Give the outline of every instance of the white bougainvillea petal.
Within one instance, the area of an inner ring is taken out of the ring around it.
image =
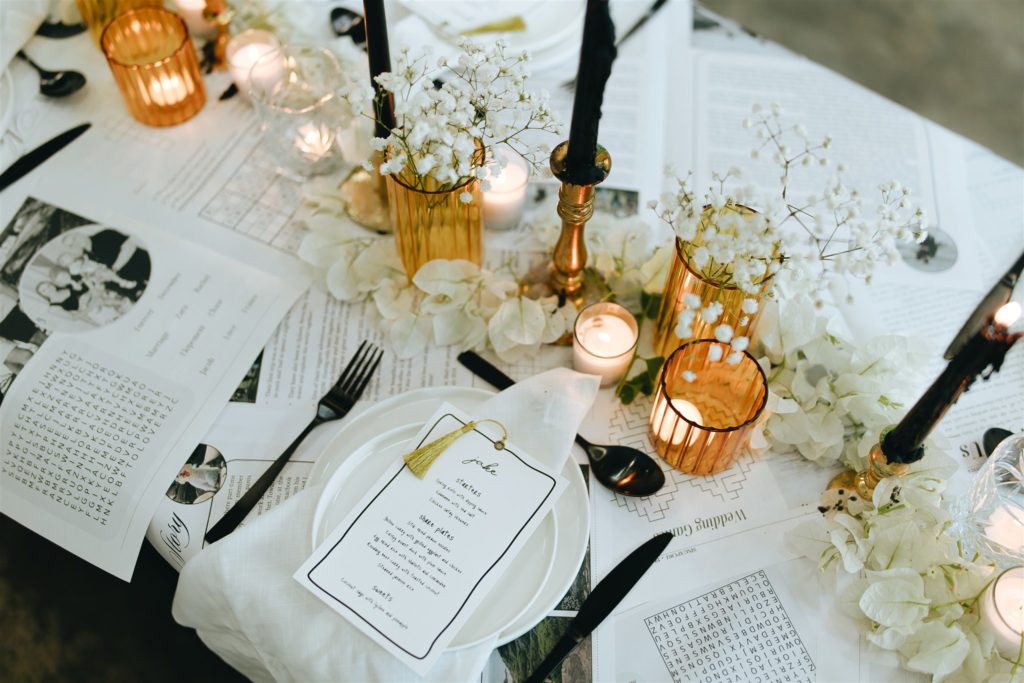
[[[917,584],[907,579],[884,580],[872,584],[866,589],[859,602],[859,606],[867,617],[884,626],[895,627],[910,626],[922,620],[927,613],[929,602],[923,593],[923,587],[918,576]]]
[[[397,356],[403,359],[411,358],[425,351],[430,341],[430,330],[428,321],[411,314],[398,318],[391,326],[388,332],[389,341]]]
[[[947,626],[935,621],[929,621],[915,631],[912,639],[914,652],[907,661],[907,669],[939,676],[944,676],[958,669],[968,655],[970,645],[962,630],[956,625]]]
[[[355,277],[350,263],[344,259],[340,259],[328,268],[325,281],[328,290],[333,296],[342,301],[352,301],[358,299],[361,293],[358,282]]]
[[[531,345],[539,342],[547,324],[543,309],[537,301],[524,297],[518,297],[504,301],[490,321],[489,328],[491,337],[505,338],[514,344]]]

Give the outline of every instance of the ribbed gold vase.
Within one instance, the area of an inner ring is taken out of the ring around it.
[[[691,257],[696,248],[700,246],[699,229],[698,236],[693,242],[685,242],[677,237],[672,265],[666,281],[654,331],[653,342],[656,354],[667,357],[682,344],[694,339],[715,338],[715,327],[724,324],[732,325],[734,336],[750,337],[756,326],[761,311],[761,299],[769,281],[770,277],[763,280],[758,291],[753,293],[745,292],[733,285],[722,284],[729,281],[732,273],[728,267],[717,266],[713,263],[703,270],[692,267]],[[686,296],[691,294],[700,298],[702,308],[716,302],[722,305],[722,314],[713,323],[707,323],[698,313],[691,336],[681,338],[675,334],[679,316],[685,308],[684,303]],[[744,299],[754,299],[758,304],[757,311],[748,315],[741,309]],[[745,216],[756,216],[756,212],[746,207],[731,205],[738,212]]]
[[[387,175],[387,186],[389,209],[398,252],[407,275],[411,279],[422,265],[434,259],[464,259],[482,266],[483,253],[482,196],[478,180],[472,180],[451,190],[431,191],[416,189],[394,175]],[[472,201],[464,202],[460,198],[463,193],[469,193]]]

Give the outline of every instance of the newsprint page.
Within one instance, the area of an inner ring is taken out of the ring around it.
[[[91,203],[62,190],[60,200],[28,195],[18,204],[4,199],[0,237],[0,512],[121,579],[129,580],[149,521],[178,469],[209,429],[281,319],[309,284],[308,274],[293,258],[226,231],[203,233],[201,245],[180,217],[162,215],[159,229],[108,210],[109,203]]]

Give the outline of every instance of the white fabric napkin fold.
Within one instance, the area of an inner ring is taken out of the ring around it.
[[[5,0],[0,3],[0,72],[4,71],[17,52],[27,44],[48,14],[49,0]]]
[[[317,486],[300,493],[192,558],[181,571],[172,611],[174,618],[182,625],[195,628],[204,644],[253,681],[446,681],[468,681],[478,677],[496,643],[492,642],[446,653],[423,679],[294,581],[291,575],[312,552],[310,536],[313,515],[323,486]],[[599,378],[560,368],[524,380],[482,404],[474,416],[496,418],[506,426],[511,441],[554,470],[560,470],[570,452],[575,433],[598,393]]]

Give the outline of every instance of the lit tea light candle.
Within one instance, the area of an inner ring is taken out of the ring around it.
[[[631,363],[638,338],[638,328],[635,318],[622,306],[608,302],[589,305],[581,311],[574,326],[573,354],[573,366],[577,371],[602,377],[601,385],[606,386],[615,383],[625,375]]]
[[[185,21],[191,35],[199,37],[206,37],[212,34],[215,26],[204,17],[204,13],[206,6],[206,0],[174,0],[173,5],[176,11]]]
[[[1024,567],[1013,567],[1001,573],[988,588],[982,598],[981,615],[981,624],[994,638],[996,648],[1002,656],[1012,661],[1017,661],[1022,652],[1024,633]]]
[[[521,220],[525,203],[529,177],[529,165],[521,156],[509,150],[500,149],[495,152],[496,156],[507,161],[505,168],[499,170],[497,161],[490,166],[489,187],[483,194],[483,218],[485,226],[490,229],[505,230],[517,227]]]
[[[162,106],[169,106],[177,104],[183,101],[189,96],[190,92],[184,80],[176,74],[168,74],[151,79],[148,90],[152,100],[156,104]]]
[[[280,50],[281,44],[274,35],[268,31],[257,29],[249,29],[235,36],[228,42],[225,53],[229,71],[234,82],[240,92],[248,95],[250,87],[267,87],[280,78],[284,71],[284,57]]]
[[[335,139],[333,131],[328,126],[306,123],[297,129],[296,145],[300,153],[311,162],[317,162],[330,151]]]
[[[677,413],[694,425],[704,426],[703,416],[697,407],[692,403],[683,399],[676,398],[668,401],[659,401],[654,409],[652,424],[656,426],[658,438],[675,446],[681,445],[688,432],[689,434],[687,445],[692,444],[701,431],[696,427],[692,427],[685,421],[678,418]],[[708,440],[714,439],[714,433],[710,433]],[[669,409],[669,404],[674,408],[674,412]]]

